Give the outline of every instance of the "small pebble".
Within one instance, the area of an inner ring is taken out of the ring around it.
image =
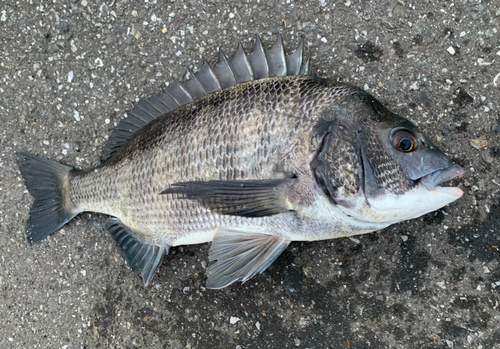
[[[445,135],[446,137],[451,135],[451,130],[449,125],[447,123],[445,126],[444,124],[442,131],[441,131],[444,137]]]
[[[451,46],[446,50],[452,55],[456,54],[455,53],[455,49]]]
[[[472,139],[470,142],[471,146],[476,149],[479,150],[488,146],[488,141],[483,139]]]
[[[500,86],[500,73],[498,74],[497,74],[493,80],[493,82],[495,86],[496,87]]]
[[[492,62],[488,62],[486,61],[482,58],[478,58],[477,61],[480,66],[485,66],[494,64]]]
[[[60,27],[61,31],[66,32],[70,31],[69,30],[69,23],[67,22],[61,22]]]
[[[230,323],[232,324],[236,324],[239,320],[240,322],[240,318],[231,316],[230,319]]]

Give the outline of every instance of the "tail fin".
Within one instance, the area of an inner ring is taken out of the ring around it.
[[[19,152],[18,157],[19,169],[25,181],[26,187],[35,200],[31,208],[30,213],[26,228],[28,243],[32,243],[40,241],[58,229],[74,217],[78,212],[73,211],[69,195],[69,185],[68,174],[74,168],[59,163],[55,161],[44,158],[25,152]]]

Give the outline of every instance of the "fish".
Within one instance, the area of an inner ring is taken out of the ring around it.
[[[206,270],[206,288],[219,289],[237,282],[243,283],[267,269],[292,241],[313,241],[346,237],[380,230],[395,223],[415,218],[454,202],[463,195],[462,189],[442,184],[462,175],[464,170],[435,145],[413,122],[391,111],[366,91],[353,85],[313,75],[310,56],[305,55],[303,37],[293,52],[286,54],[281,34],[267,50],[257,34],[253,49],[248,54],[240,43],[235,54],[229,59],[220,48],[217,63],[211,65],[205,62],[197,72],[189,71],[189,78],[182,82],[175,80],[159,95],[140,100],[124,117],[109,138],[102,152],[100,165],[91,169],[79,169],[27,152],[18,153],[19,169],[29,192],[34,198],[26,225],[27,240],[31,245],[52,234],[81,212],[96,212],[110,215],[104,224],[130,269],[139,273],[146,287],[151,281],[171,246],[211,243],[208,257],[210,264]]]

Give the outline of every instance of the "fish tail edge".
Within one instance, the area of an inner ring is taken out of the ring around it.
[[[40,241],[60,228],[78,214],[72,204],[70,196],[69,174],[74,168],[54,161],[26,152],[17,152],[19,169],[29,193],[35,198],[30,210],[30,216],[26,225],[26,235],[28,243],[31,244]]]

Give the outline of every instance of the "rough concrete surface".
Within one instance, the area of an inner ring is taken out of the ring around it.
[[[500,348],[500,168],[499,164],[500,146],[500,1],[479,1],[384,1],[273,1],[124,1],[3,1],[0,5],[0,224],[0,348],[490,348]],[[84,169],[98,165],[100,151],[113,128],[137,99],[157,94],[170,80],[185,78],[186,67],[200,68],[204,59],[214,62],[218,45],[231,55],[240,39],[247,50],[251,48],[255,33],[259,33],[268,48],[281,31],[288,49],[293,49],[304,34],[318,76],[335,78],[362,86],[392,109],[419,124],[435,142],[465,168],[465,175],[453,182],[465,191],[463,198],[438,212],[373,233],[339,240],[292,244],[268,270],[246,283],[215,291],[204,289],[208,244],[175,248],[164,261],[151,286],[144,288],[138,274],[128,270],[109,234],[102,228],[106,216],[86,213],[78,216],[62,229],[34,246],[27,246],[24,229],[32,199],[23,184],[16,163],[15,151],[28,151]]]

